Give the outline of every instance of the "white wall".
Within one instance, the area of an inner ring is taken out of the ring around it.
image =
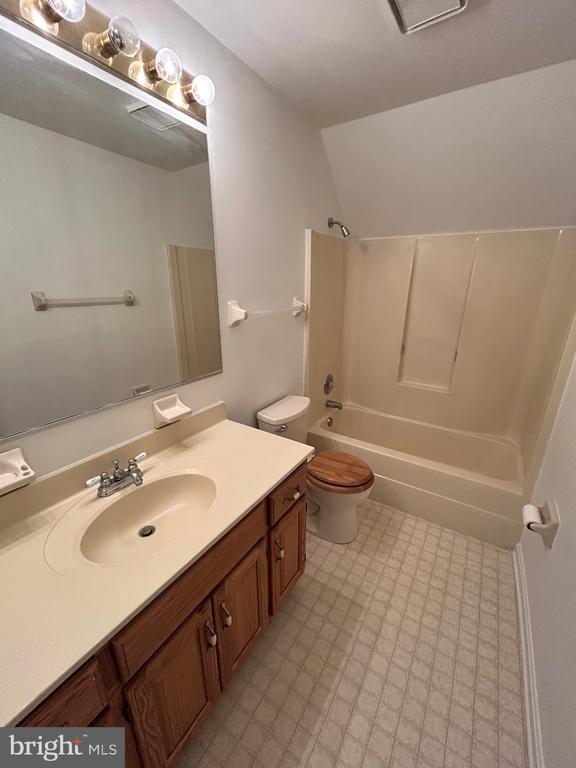
[[[533,497],[535,503],[556,500],[561,516],[561,526],[552,550],[547,550],[539,536],[525,531],[521,544],[526,574],[535,656],[538,695],[546,768],[562,768],[574,765],[576,753],[576,666],[575,658],[576,640],[576,611],[574,597],[576,581],[576,365],[572,368]]]
[[[166,44],[179,52],[188,71],[209,73],[216,84],[217,98],[209,113],[210,132],[209,137],[220,304],[223,319],[226,300],[237,299],[248,308],[279,308],[288,306],[293,296],[304,292],[305,228],[310,227],[325,232],[328,215],[342,215],[319,132],[293,111],[284,105],[266,84],[188,16],[170,2],[159,4],[151,0],[101,0],[94,4],[109,15],[126,14],[133,18],[146,42],[159,47]],[[219,398],[226,400],[231,417],[252,424],[256,409],[289,392],[301,392],[303,375],[303,319],[286,314],[246,321],[240,328],[222,328],[224,374],[179,389],[184,400],[195,409]],[[17,440],[32,465],[42,474],[134,436],[153,426],[149,397]]]
[[[478,231],[576,224],[576,197],[573,190],[576,171],[576,143],[573,136],[576,117],[576,61],[572,61],[462,90],[323,130],[324,140],[347,223],[355,237]]]

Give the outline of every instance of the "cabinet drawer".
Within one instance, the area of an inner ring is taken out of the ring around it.
[[[290,508],[301,498],[306,495],[307,464],[305,463],[298,468],[269,495],[268,500],[268,506],[269,526],[275,525]]]
[[[266,534],[266,504],[262,502],[171,585],[111,641],[122,680],[127,681],[134,675],[216,587],[222,579]]]
[[[113,677],[115,672],[110,652],[106,648],[80,668],[38,707],[18,725],[25,727],[77,727],[89,725],[106,707],[115,687]]]

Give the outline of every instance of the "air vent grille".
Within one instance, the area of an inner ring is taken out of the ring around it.
[[[179,121],[168,115],[155,109],[149,105],[138,102],[127,106],[127,113],[133,118],[155,131],[162,132],[173,128],[179,125]]]

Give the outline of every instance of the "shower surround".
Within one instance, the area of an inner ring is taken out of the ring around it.
[[[313,232],[308,233],[309,317],[307,390],[313,402],[310,442],[320,449],[341,449],[357,454],[369,462],[378,477],[372,497],[505,547],[515,544],[521,532],[520,511],[524,499],[529,497],[576,344],[572,326],[576,305],[576,228],[454,234],[345,241]],[[346,403],[343,414],[326,412],[322,384],[328,371],[335,375],[336,387],[331,396]]]

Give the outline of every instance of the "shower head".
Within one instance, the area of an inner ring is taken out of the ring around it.
[[[328,220],[328,227],[331,228],[335,225],[339,227],[344,238],[349,237],[351,233],[347,226],[341,222],[334,219],[331,216]]]

